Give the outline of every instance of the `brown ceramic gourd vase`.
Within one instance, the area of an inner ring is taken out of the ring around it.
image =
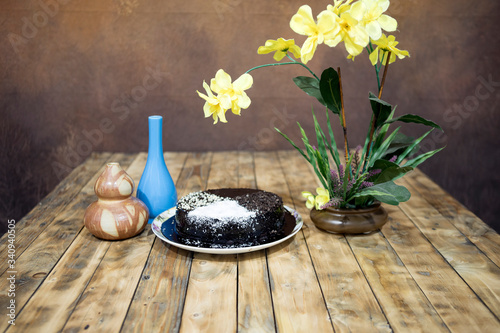
[[[387,222],[388,215],[385,209],[381,206],[380,202],[378,202],[366,208],[358,209],[338,209],[330,207],[321,210],[311,209],[310,216],[315,226],[325,231],[333,233],[346,234],[358,234],[369,233],[379,229]]]
[[[99,199],[92,203],[87,209],[84,216],[84,223],[86,228],[94,235],[99,238],[107,240],[119,240],[132,237],[143,231],[148,221],[149,213],[147,206],[140,200],[132,196],[134,189],[134,180],[120,167],[119,163],[108,163],[103,172],[98,178],[93,189]]]

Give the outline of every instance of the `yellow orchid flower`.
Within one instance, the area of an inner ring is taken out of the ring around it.
[[[306,198],[306,202],[305,204],[308,209],[313,209],[311,208],[315,207],[315,199],[314,195],[311,194],[313,193],[306,191],[304,191],[301,193],[304,198]]]
[[[281,61],[286,55],[289,50],[297,59],[301,57],[300,47],[296,45],[294,39],[286,40],[282,38],[278,38],[278,40],[267,40],[264,46],[260,46],[258,49],[258,54],[265,54],[275,52],[273,58],[277,61]]]
[[[328,190],[324,189],[325,188],[317,187],[316,191],[318,195],[314,196],[311,192],[305,191],[304,190],[301,194],[302,196],[307,199],[306,203],[306,207],[309,209],[316,208],[317,210],[321,210],[323,206],[329,202],[330,200],[329,194]]]
[[[302,5],[297,12],[291,19],[290,24],[291,29],[298,34],[308,36],[301,49],[301,59],[304,64],[311,60],[316,50],[318,44],[322,44],[326,40],[333,39],[339,30],[339,27],[335,19],[335,15],[333,12],[325,10],[318,15],[316,23],[313,17],[311,8],[307,5]]]
[[[353,18],[349,12],[344,12],[337,18],[337,22],[339,26],[339,31],[335,37],[327,40],[325,40],[325,44],[331,47],[335,47],[339,42],[343,41],[346,49],[350,56],[354,57],[360,54],[369,42],[369,36],[365,29],[359,25],[357,20]]]
[[[379,40],[372,42],[377,46],[369,56],[369,58],[373,66],[378,63],[379,57],[379,53],[382,65],[386,65],[387,61],[387,53],[391,50],[391,55],[389,60],[389,64],[393,63],[396,59],[396,55],[400,59],[410,56],[409,52],[405,50],[399,50],[396,46],[400,43],[395,40],[395,36],[391,35],[387,38],[384,33]]]
[[[226,95],[221,95],[215,96],[206,82],[203,82],[203,87],[205,88],[207,95],[204,94],[197,91],[198,95],[202,98],[206,100],[203,108],[205,117],[213,116],[215,125],[220,117],[221,122],[227,122],[225,117],[225,113],[231,106],[231,98]]]
[[[394,32],[397,28],[397,21],[393,18],[383,13],[387,10],[390,4],[390,0],[359,0],[351,6],[350,13],[366,31],[372,40],[377,40],[381,38],[382,33],[382,29],[389,32]]]
[[[329,5],[327,6],[327,10],[331,11],[335,14],[340,17],[342,13],[346,12],[346,11],[350,10],[351,6],[350,3],[354,0],[346,0],[348,1],[340,0],[334,0],[334,5]]]
[[[252,87],[253,79],[251,75],[247,73],[242,75],[232,83],[231,76],[221,69],[219,69],[216,74],[215,78],[212,79],[210,87],[212,90],[220,95],[225,95],[229,97],[231,101],[231,109],[234,114],[240,115],[241,109],[245,109],[249,107],[251,103],[250,99],[244,91]]]
[[[324,189],[325,188],[318,187],[316,190],[317,194],[318,194],[315,198],[315,207],[317,210],[321,210],[323,206],[329,202],[330,200],[329,194],[328,190]]]

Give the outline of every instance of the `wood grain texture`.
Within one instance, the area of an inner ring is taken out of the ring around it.
[[[388,243],[379,231],[366,236],[347,236],[348,241],[362,270],[381,306],[393,330],[399,332],[448,332],[447,328],[429,301],[419,288],[395,251]]]
[[[451,331],[464,332],[493,332],[498,329],[498,323],[496,318],[455,271],[438,252],[406,215],[399,208],[387,206],[389,221],[384,230],[385,237],[397,253],[399,258],[446,325]],[[475,316],[466,316],[472,312]]]
[[[267,259],[265,250],[257,251],[238,255],[238,307],[237,311],[238,317],[238,332],[275,332],[275,321],[272,301]]]
[[[181,326],[181,332],[235,332],[237,325],[237,255],[212,255],[200,253],[194,253]],[[238,183],[238,152],[219,152],[213,154],[206,188],[221,188],[236,187]]]
[[[46,278],[44,282],[27,304],[23,310],[25,314],[16,323],[15,329],[26,332],[31,331],[48,332],[61,330],[78,302],[84,290],[112,242],[101,241],[97,239],[84,228],[76,239],[71,245],[58,263]]]
[[[391,332],[390,327],[357,262],[344,236],[327,233],[316,228],[310,219],[309,212],[305,205],[301,192],[318,186],[316,175],[312,173],[308,163],[300,155],[293,151],[280,151],[279,156],[293,199],[297,202],[296,209],[303,218],[306,225],[303,229],[307,245],[321,289],[328,307],[329,313],[336,332]]]
[[[275,332],[275,323],[271,293],[267,260],[266,253],[266,249],[254,252],[238,254],[238,332]],[[255,166],[253,153],[240,151],[238,155],[238,187],[249,188],[257,188],[255,173]]]
[[[500,268],[494,263],[479,249],[444,216],[435,208],[427,202],[426,198],[413,191],[412,194],[411,202],[401,203],[400,206],[402,210],[413,222],[433,245],[433,246],[460,275],[470,287],[482,300],[495,315],[500,319]]]
[[[96,332],[119,332],[144,267],[145,262],[151,248],[150,244],[154,236],[146,231],[135,237],[118,242],[113,242],[104,257],[82,295],[79,301],[64,327],[64,331],[71,332],[89,330]]]
[[[54,190],[50,193],[29,213],[22,219],[16,223],[17,234],[16,237],[16,255],[19,257],[32,241],[46,229],[53,221],[55,216],[62,212],[66,207],[78,195],[80,191],[91,179],[96,174],[111,157],[112,153],[103,153],[101,154],[93,154],[82,164],[76,168],[64,179],[58,184]],[[6,238],[0,238],[0,253],[5,253],[6,249]],[[7,268],[7,262],[3,260],[0,264],[0,272],[3,273]],[[121,161],[125,162],[126,159],[131,161],[132,155],[121,155]]]
[[[16,260],[16,282],[17,286],[16,295],[16,301],[18,312],[22,312],[23,307],[34,292],[44,280],[75,238],[79,233],[83,227],[83,215],[86,208],[90,203],[96,199],[93,189],[95,181],[103,169],[105,164],[101,164],[100,168],[83,187],[80,185],[76,186],[79,190],[75,200],[67,202],[67,206],[56,215],[48,214],[45,218],[52,221],[25,250],[19,256]],[[0,286],[0,303],[3,307],[9,301],[7,297],[7,281],[5,277],[8,272],[7,270],[1,275]],[[130,160],[130,155],[118,154],[113,154],[110,159],[116,161],[120,161],[127,166]],[[17,233],[21,236],[25,233],[33,230],[30,226],[25,229],[19,229]],[[0,321],[0,329],[4,329],[8,326],[6,321]],[[46,220],[42,218],[41,223]]]
[[[123,325],[122,330],[126,332],[151,332],[159,329],[171,332],[177,332],[180,328],[182,314],[191,266],[192,253],[170,246],[155,238],[150,255],[147,260],[146,265]],[[201,186],[205,187],[211,162],[212,154],[203,154],[193,153],[177,155],[176,153],[165,154],[167,164],[172,177],[174,179],[179,198],[190,192],[199,190]]]
[[[235,332],[237,326],[236,321],[236,300],[237,288],[236,284],[237,272],[237,255],[215,255],[200,253],[196,253],[192,262],[187,293],[181,323],[180,332],[211,332],[216,333]]]
[[[149,232],[150,226],[144,231],[135,237],[121,241],[111,243],[102,260],[99,264],[70,317],[65,325],[64,330],[69,332],[87,329],[94,331],[110,332],[119,331],[124,319],[151,248],[154,235]],[[139,178],[145,166],[145,159],[138,157],[126,170],[133,180]]]
[[[296,209],[304,218],[304,227],[294,238],[266,250],[236,255],[194,254],[168,245],[156,238],[148,226],[138,237],[116,242],[102,241],[93,236],[83,227],[82,218],[87,205],[95,199],[93,185],[106,161],[119,161],[138,185],[148,154],[97,154],[78,168],[83,175],[73,175],[60,184],[66,186],[75,179],[74,185],[47,197],[40,207],[32,211],[44,225],[37,231],[34,219],[18,230],[22,249],[16,263],[16,327],[0,320],[0,330],[8,332],[75,332],[79,331],[126,332],[335,332],[500,332],[500,270],[498,266],[500,243],[498,235],[418,170],[398,182],[408,185],[413,198],[397,207],[387,206],[390,219],[380,232],[359,236],[346,236],[330,234],[317,229],[310,219],[300,191],[316,189],[318,181],[310,166],[295,151],[255,152],[230,151],[213,153],[165,153],[166,162],[180,196],[209,187],[244,187],[264,189],[281,195],[285,204]],[[5,308],[9,302],[6,270],[0,277],[0,308]],[[34,231],[35,236],[23,235]],[[4,236],[0,244],[7,244]],[[49,209],[55,203],[56,210]]]
[[[418,193],[425,198],[427,202],[435,208],[440,214],[449,219],[451,223],[494,262],[498,266],[500,266],[500,235],[446,192],[419,170],[415,170],[402,180],[406,184],[407,184]]]
[[[272,294],[277,330],[281,332],[303,332],[307,331],[332,332],[333,328],[321,290],[318,284],[311,259],[305,243],[303,233],[299,232],[296,236],[285,242],[268,249],[268,263]],[[290,195],[289,190],[277,153],[255,153],[256,178],[258,187],[282,196],[285,204],[291,207],[295,207],[293,200]]]

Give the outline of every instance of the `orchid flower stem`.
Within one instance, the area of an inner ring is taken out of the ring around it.
[[[380,100],[384,86],[385,81],[387,73],[387,72],[389,65],[389,60],[391,55],[391,51],[389,51],[387,55],[386,62],[384,69],[382,80],[381,84],[380,84],[378,97]]]
[[[318,81],[320,80],[316,75],[308,66],[301,62],[299,62],[295,60],[288,54],[286,56],[295,63],[296,63],[302,66],[310,72],[312,76],[313,75]]]
[[[364,170],[367,162],[372,149],[371,145],[372,147],[373,138],[375,130],[376,116],[372,114],[372,117],[369,142],[367,147],[368,147],[367,153],[366,153],[365,157],[363,170]],[[389,64],[389,60],[391,55],[391,51],[390,50],[387,54],[386,61],[383,74],[382,81],[379,87],[378,99],[379,98],[380,99],[382,94],[385,81]],[[378,75],[379,71],[377,71],[377,79],[379,79]],[[382,58],[381,63],[382,64],[384,58]]]
[[[269,64],[260,65],[252,68],[246,71],[245,73],[248,73],[254,70],[261,68],[274,66],[289,65],[300,65],[305,68],[319,81],[319,79],[313,71],[307,66],[303,63],[295,60],[288,55],[287,56],[288,58],[292,60],[292,62],[284,62]]]
[[[340,67],[338,67],[337,72],[338,72],[339,82],[340,91],[341,107],[341,117],[344,137],[345,151],[345,155],[346,165],[348,164],[349,160],[349,149],[347,135],[347,129],[345,115],[342,84]],[[350,177],[350,169],[349,171],[349,179]],[[345,171],[348,172],[348,170]]]
[[[378,89],[379,91],[381,86],[380,80],[380,76],[379,75],[381,67],[382,64],[378,65],[379,64],[375,64],[374,67],[376,74],[376,76]],[[366,47],[366,49],[369,55],[374,51],[373,45],[372,45],[370,41],[369,43]]]

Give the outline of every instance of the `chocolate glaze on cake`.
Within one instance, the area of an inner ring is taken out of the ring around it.
[[[175,219],[175,226],[176,232],[182,242],[187,245],[210,247],[235,247],[259,245],[277,240],[284,235],[284,217],[285,211],[281,198],[275,194],[260,190],[236,188],[228,188],[194,192],[189,194],[178,201]]]

